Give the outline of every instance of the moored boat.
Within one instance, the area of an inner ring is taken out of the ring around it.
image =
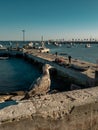
[[[43,52],[41,53],[45,52],[49,53],[50,51],[50,49],[45,47],[41,47],[39,48],[40,52]]]
[[[90,48],[92,46],[90,44],[86,44],[85,47],[86,48]]]
[[[71,68],[78,71],[87,71],[88,70],[90,66],[87,66],[83,67],[85,66],[80,66],[72,64],[70,67]]]
[[[5,60],[9,58],[10,57],[0,57],[0,60]]]
[[[0,46],[0,51],[3,50],[7,50],[6,46],[5,48],[1,43]]]
[[[29,43],[28,44],[29,47],[33,47],[33,42],[31,42]]]

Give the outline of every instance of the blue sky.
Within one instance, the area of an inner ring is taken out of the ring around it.
[[[98,38],[98,0],[0,0],[0,40],[22,40],[22,32],[21,30],[25,29],[25,39],[28,40],[41,40],[41,39],[42,34],[45,40],[52,39],[63,39],[82,38]]]

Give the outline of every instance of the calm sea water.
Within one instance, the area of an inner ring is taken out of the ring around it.
[[[41,72],[38,69],[38,68],[23,60],[23,59],[10,58],[7,60],[0,60],[0,93],[16,91],[21,90],[27,90],[33,81],[40,76]]]
[[[52,44],[47,45],[49,44],[44,45],[49,48],[50,48],[50,52],[54,54],[55,52],[62,53],[62,52],[68,54],[65,56],[70,55],[72,56],[72,58],[83,60],[86,61],[93,63],[96,63],[96,61],[98,58],[98,44],[91,44],[91,47],[89,48],[85,48],[85,44],[80,44],[76,43],[74,46],[73,44],[71,48],[69,48],[68,49],[67,44],[63,44],[59,47],[60,46],[56,46]],[[25,42],[25,43],[21,41],[22,42],[12,42],[12,45],[15,46],[16,46],[16,43],[18,43],[20,47],[24,47],[22,46],[29,43],[30,42]],[[7,46],[9,46],[9,43],[11,42],[4,41],[2,42],[1,40],[0,44]]]
[[[38,69],[38,68],[25,61],[21,59],[9,58],[11,59],[5,60],[0,60],[0,92],[8,92],[22,90],[26,90],[30,86],[33,81],[41,75],[41,73]],[[53,53],[58,52],[58,54],[63,53],[67,54],[63,56],[66,56],[71,55],[73,59],[78,59],[94,63],[96,63],[96,61],[98,58],[98,45],[96,44],[91,44],[91,47],[89,48],[85,48],[85,44],[77,44],[73,46],[70,48],[67,47],[67,44],[63,44],[59,47],[52,44],[48,45],[47,43],[46,47],[50,48],[50,53]],[[58,79],[57,80],[53,78],[52,79],[52,85],[51,85],[54,89],[57,86],[59,86],[59,82],[60,83]],[[8,43],[10,42],[4,42],[1,44],[6,45],[10,44]],[[20,46],[23,46],[23,43],[19,42]]]
[[[72,58],[77,59],[84,60],[82,61],[87,61],[92,63],[96,63],[96,60],[98,60],[98,44],[91,44],[91,47],[89,48],[85,48],[85,44],[76,44],[70,48],[68,48],[66,44],[62,44],[60,47],[53,45],[49,44],[51,45],[46,46],[50,48],[51,53],[59,52],[58,53],[58,54],[63,53],[61,52],[68,54],[65,56],[71,55],[72,57]]]
[[[23,90],[28,89],[29,85],[38,77],[39,77],[41,73],[40,72],[37,68],[29,63],[24,61],[25,60],[12,58],[8,60],[0,60],[0,92],[5,92],[12,91]],[[71,55],[73,58],[82,60],[94,63],[96,63],[96,61],[98,58],[98,45],[96,44],[91,45],[91,48],[85,48],[85,46],[84,44],[80,45],[78,44],[75,46],[70,47],[72,48],[67,48],[67,45],[64,45],[64,44],[60,47],[58,47],[54,45],[48,45],[46,46],[50,48],[50,52],[54,54],[55,52],[62,53],[62,52],[68,54],[65,56]],[[12,128],[13,125],[16,127],[14,128],[22,129],[23,127],[23,130],[26,123],[30,125],[28,126],[27,124],[27,128],[30,128],[31,126],[31,130],[33,128],[32,123],[31,121],[31,125],[29,120],[27,123],[27,119],[26,122],[21,121],[19,125],[19,122],[18,125],[14,123],[15,124],[6,124],[8,125],[7,127],[5,126],[8,130]],[[5,108],[3,107],[9,106],[9,103],[8,103],[6,104],[0,104],[0,109]],[[55,82],[53,79],[52,82],[54,86],[57,85],[59,86],[58,82]],[[10,103],[11,104],[16,104],[14,103]],[[61,86],[61,81],[60,84]],[[4,126],[3,127],[4,129]]]
[[[40,76],[41,76],[42,72],[42,70],[38,69],[38,67],[22,59],[14,58],[10,58],[6,60],[0,60],[0,93],[12,92],[15,91],[28,90],[30,86],[32,83],[33,82]],[[54,88],[59,88],[57,87],[61,85],[61,79],[57,79],[57,77],[52,75],[51,78],[51,86],[52,90]],[[62,84],[63,86],[63,81]]]

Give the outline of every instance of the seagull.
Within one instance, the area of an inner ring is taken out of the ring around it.
[[[32,96],[40,95],[44,95],[48,93],[50,89],[51,82],[50,77],[49,70],[51,67],[49,64],[45,64],[42,69],[43,70],[43,74],[33,83],[31,85],[29,89],[29,92],[26,92],[24,98],[22,99],[27,99],[31,97]]]

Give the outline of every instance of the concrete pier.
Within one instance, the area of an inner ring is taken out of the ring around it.
[[[27,60],[29,59],[40,64],[44,64],[47,63],[49,64],[56,69],[56,70],[60,77],[61,75],[66,81],[66,77],[68,77],[71,79],[69,80],[74,80],[74,84],[75,83],[79,85],[86,86],[91,86],[91,87],[95,85],[95,77],[96,65],[91,63],[86,62],[77,60],[78,59],[72,59],[71,65],[75,65],[79,67],[85,67],[90,66],[88,70],[87,68],[87,71],[82,71],[84,72],[77,71],[74,69],[70,68],[70,66],[65,66],[61,64],[56,64],[58,63],[54,62],[57,57],[56,55],[51,54],[47,53],[41,53],[39,50],[35,49],[28,49],[24,51],[20,51],[14,50],[10,51],[2,52],[0,55],[3,54],[14,56],[21,57],[21,56],[27,58]],[[67,58],[60,56],[59,55],[58,58],[63,59],[63,61],[66,63],[64,64],[68,64],[68,58],[66,57]]]
[[[70,64],[75,65],[76,65],[80,67],[85,67],[89,66],[89,70],[88,68],[87,71],[79,72],[81,71],[76,71],[76,70],[71,68],[68,66],[66,66],[66,67],[61,64],[58,64],[54,62],[57,57],[57,56],[53,55],[54,54],[44,53],[40,53],[39,51],[33,50],[29,50],[26,52],[26,56],[31,59],[39,63],[47,63],[49,64],[56,69],[58,74],[64,78],[65,78],[66,81],[66,77],[68,77],[73,80],[74,80],[75,83],[80,85],[87,86],[87,85],[90,86],[94,86],[95,84],[95,75],[96,65],[91,63],[86,62],[77,60],[78,59],[72,59],[72,63]],[[68,64],[68,58],[63,58],[65,57],[58,56],[60,58],[64,60],[65,64]]]
[[[98,126],[98,87],[93,87],[93,86],[95,82],[95,74],[96,66],[97,65],[86,62],[73,59],[72,60],[72,64],[82,66],[91,66],[88,70],[83,72],[77,71],[68,67],[63,66],[54,62],[56,57],[55,55],[47,53],[41,53],[37,50],[33,49],[35,50],[25,50],[25,52],[22,51],[17,53],[18,52],[12,52],[8,53],[14,55],[18,54],[25,57],[25,58],[34,60],[34,62],[37,62],[42,64],[47,63],[54,67],[60,75],[64,77],[69,76],[72,81],[73,79],[75,83],[86,86],[88,85],[89,88],[65,92],[52,94],[48,94],[44,96],[38,97],[32,97],[28,100],[19,101],[23,98],[23,95],[12,96],[11,99],[13,101],[9,101],[3,102],[2,95],[0,98],[2,99],[0,103],[2,107],[0,107],[0,130],[11,130],[15,128],[17,130],[22,130],[20,129],[27,130],[25,129],[32,130],[97,130]],[[67,58],[63,58],[66,64],[67,62],[68,64],[68,60]]]

